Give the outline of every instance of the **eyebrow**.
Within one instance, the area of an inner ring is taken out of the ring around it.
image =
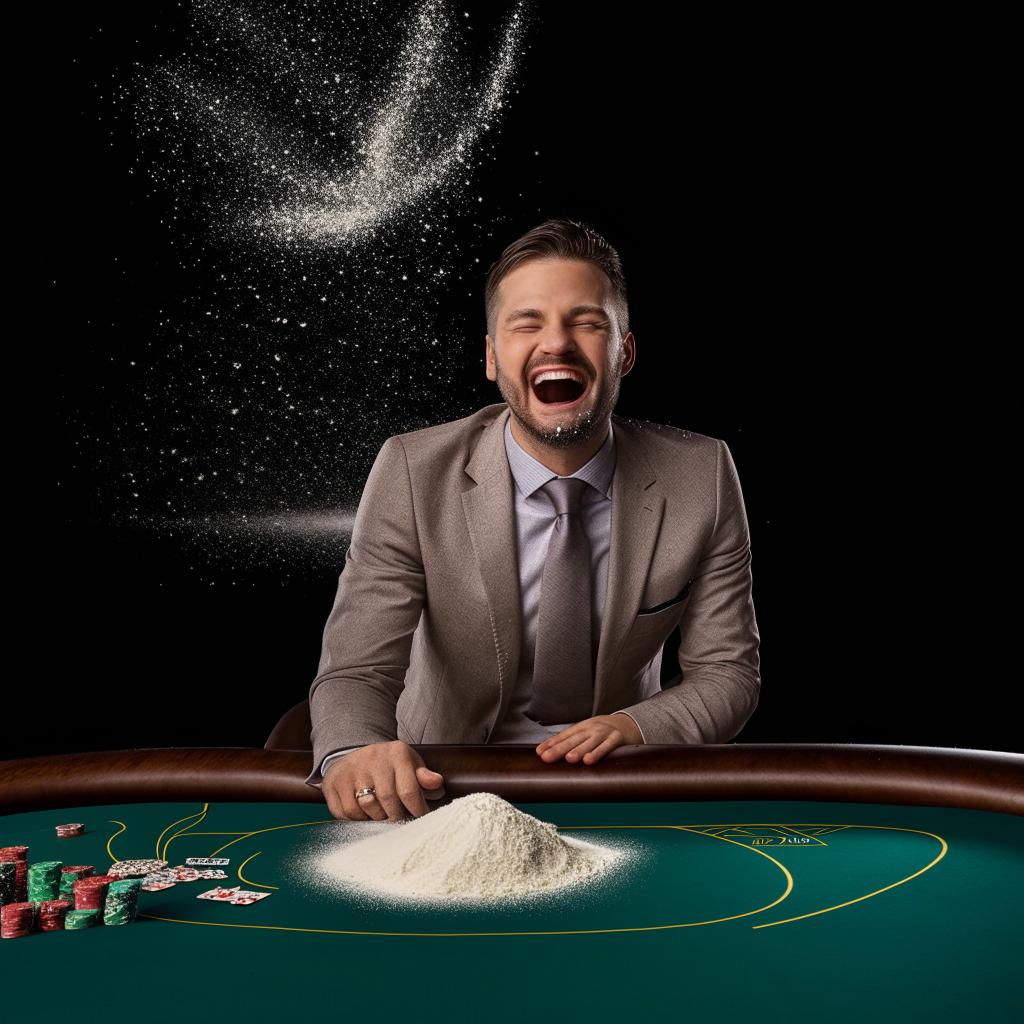
[[[567,314],[570,318],[581,315],[596,314],[609,320],[608,312],[601,306],[589,304],[581,304],[570,309]],[[505,319],[505,323],[509,324],[515,321],[525,319],[545,319],[542,311],[532,308],[521,308],[512,311]]]

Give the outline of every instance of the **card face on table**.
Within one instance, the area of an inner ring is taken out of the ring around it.
[[[250,905],[259,901],[268,896],[270,893],[242,890],[238,886],[230,888],[216,887],[215,889],[199,894],[196,898],[227,903],[234,905]]]
[[[249,905],[257,902],[270,895],[268,892],[262,892],[239,890],[229,902],[234,905]]]
[[[210,900],[222,902],[229,902],[239,890],[240,886],[229,888],[218,887],[211,890],[198,894],[197,899]]]

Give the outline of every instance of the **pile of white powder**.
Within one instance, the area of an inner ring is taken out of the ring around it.
[[[321,882],[399,901],[458,903],[509,903],[540,893],[548,893],[581,886],[602,876],[627,856],[628,846],[609,847],[559,835],[557,826],[532,817],[496,795],[483,792],[467,795],[408,822],[377,823],[382,830],[319,854],[312,870]]]

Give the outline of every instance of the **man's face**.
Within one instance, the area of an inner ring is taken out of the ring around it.
[[[496,383],[513,416],[537,442],[556,449],[582,445],[598,431],[603,431],[618,399],[621,377],[630,370],[635,359],[635,344],[631,331],[620,343],[609,279],[599,268],[589,263],[551,258],[527,261],[504,277],[499,286],[494,338],[487,334],[487,377]]]

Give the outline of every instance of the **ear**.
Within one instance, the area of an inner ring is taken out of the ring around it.
[[[635,338],[630,330],[623,340],[622,344],[623,348],[623,358],[620,378],[629,373],[635,363],[636,357],[636,351]]]
[[[497,375],[494,354],[493,341],[488,333],[486,336],[486,376],[491,381],[496,381]]]

